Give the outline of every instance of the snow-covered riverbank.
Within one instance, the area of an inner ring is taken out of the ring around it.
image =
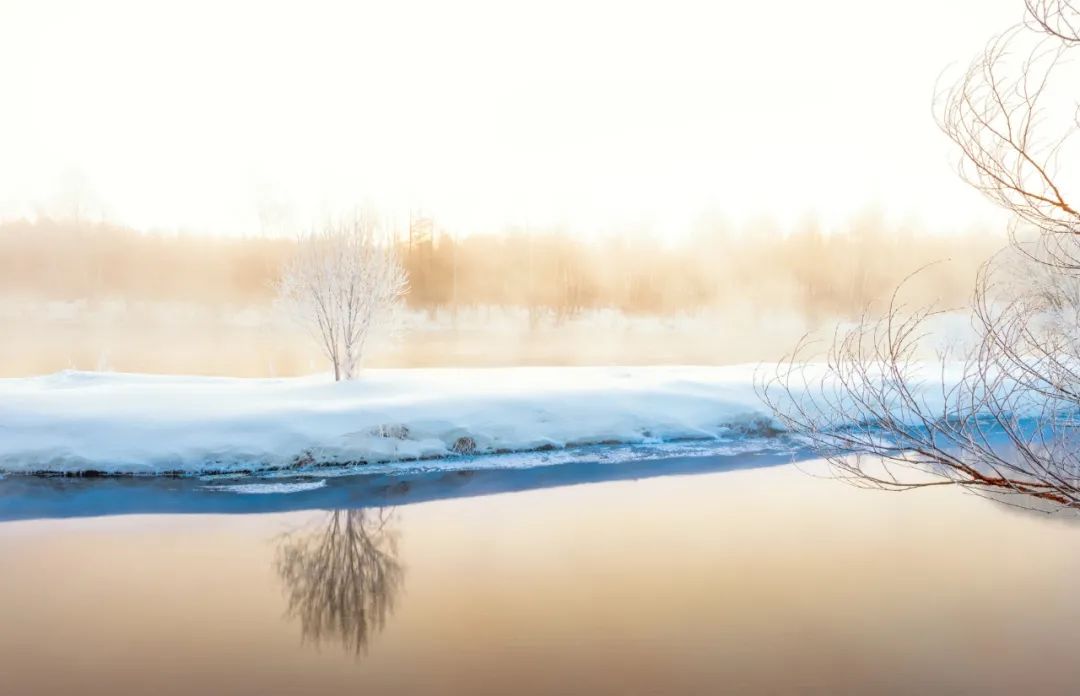
[[[754,366],[723,367],[637,367],[368,370],[359,381],[335,384],[322,377],[295,379],[240,379],[69,372],[34,378],[0,380],[0,472],[195,473],[276,469],[319,463],[368,463],[600,444],[617,444],[759,436],[768,429],[769,417],[753,391]]]

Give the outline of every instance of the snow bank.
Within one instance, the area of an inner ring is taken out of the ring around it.
[[[334,383],[325,378],[277,379],[242,379],[65,372],[37,378],[0,379],[0,472],[198,473],[271,470],[322,464],[356,464],[612,443],[626,444],[737,437],[768,429],[769,417],[753,392],[754,366],[727,367],[531,368],[367,370],[358,382]]]

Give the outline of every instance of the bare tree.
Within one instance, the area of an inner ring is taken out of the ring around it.
[[[288,615],[300,619],[302,635],[317,645],[327,639],[340,640],[345,649],[357,654],[364,652],[372,635],[383,628],[402,585],[405,571],[398,558],[398,534],[392,524],[393,510],[360,510],[331,511],[322,526],[311,533],[296,532],[284,536],[277,554],[276,569],[288,599]]]
[[[392,244],[379,238],[374,220],[357,215],[345,221],[328,223],[321,230],[307,233],[299,239],[296,256],[286,266],[278,286],[279,299],[301,323],[311,331],[333,366],[335,380],[355,378],[366,346],[374,333],[387,327],[408,287],[406,273],[398,261]]]
[[[972,317],[975,338],[967,348],[939,353],[941,370],[932,374],[923,358],[937,307],[907,307],[896,292],[881,316],[868,312],[850,329],[836,331],[822,365],[807,365],[808,344],[803,343],[759,384],[759,392],[779,420],[823,456],[838,477],[860,486],[899,491],[948,484],[1022,505],[1044,504],[1080,509],[1080,209],[1068,194],[1058,165],[1078,125],[1075,111],[1057,129],[1047,108],[1062,103],[1047,95],[1071,51],[1080,46],[1080,15],[1069,0],[1027,0],[1028,22],[990,41],[953,86],[940,94],[936,114],[941,129],[958,148],[960,177],[1014,215],[1010,247],[985,263],[975,286]]]

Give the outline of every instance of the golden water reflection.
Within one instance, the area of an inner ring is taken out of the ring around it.
[[[720,473],[601,483],[404,505],[392,510],[303,511],[277,514],[124,515],[0,523],[0,695],[106,694],[110,696],[368,694],[460,696],[798,694],[1074,694],[1079,674],[1073,654],[1080,639],[1080,529],[1072,518],[1023,512],[952,490],[894,494],[860,490],[782,466]]]

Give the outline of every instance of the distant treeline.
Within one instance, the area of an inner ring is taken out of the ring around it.
[[[640,234],[583,239],[555,230],[507,230],[501,233],[454,236],[437,233],[430,221],[421,221],[397,236],[400,256],[410,276],[409,306],[429,311],[481,306],[526,308],[537,317],[570,318],[588,310],[611,309],[631,314],[667,315],[735,305],[798,311],[810,317],[849,316],[892,289],[908,273],[927,265],[913,285],[918,299],[959,305],[966,300],[977,265],[1003,243],[999,236],[984,233],[938,234],[895,228],[871,219],[826,232],[810,224],[789,232],[767,230],[730,232],[720,224],[673,244]],[[113,225],[73,220],[17,220],[0,224],[0,291],[8,296],[63,300],[111,299],[234,305],[264,304],[273,301],[273,285],[295,246],[288,238],[209,236],[141,232]]]

